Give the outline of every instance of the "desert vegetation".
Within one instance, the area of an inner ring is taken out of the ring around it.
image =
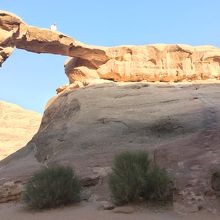
[[[80,192],[81,190],[80,183],[72,168],[68,167],[57,166],[57,167],[46,168],[35,173],[32,177],[27,183],[24,190],[23,195],[23,200],[27,207],[38,209],[54,208],[60,206],[75,203],[80,201]]]
[[[112,172],[109,179],[109,185],[113,201],[117,205],[123,205],[128,203],[132,203],[142,201],[153,201],[159,202],[161,201],[166,202],[172,198],[171,185],[171,180],[167,172],[151,161],[147,152],[143,151],[128,151],[120,154],[116,156],[113,162]]]

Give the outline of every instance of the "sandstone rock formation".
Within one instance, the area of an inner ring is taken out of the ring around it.
[[[65,65],[65,70],[66,74],[69,78],[70,83],[74,83],[75,81],[88,82],[95,78],[96,79],[109,79],[115,81],[122,81],[126,82],[129,81],[133,82],[144,81],[142,80],[153,82],[157,81],[168,82],[191,81],[195,80],[218,79],[220,78],[220,49],[210,46],[206,46],[194,47],[186,45],[156,45],[134,46],[120,46],[106,49],[106,53],[108,57],[108,61],[105,63],[97,67],[87,60],[80,58],[73,58],[67,61]]]
[[[212,169],[220,165],[219,133],[220,129],[219,123],[220,117],[220,98],[219,94],[220,84],[191,84],[172,84],[122,83],[107,83],[63,92],[51,99],[44,114],[40,128],[38,132],[26,147],[0,162],[0,180],[0,184],[6,181],[24,181],[37,169],[55,164],[61,164],[73,166],[81,178],[101,184],[96,190],[97,194],[103,193],[102,187],[103,179],[109,172],[113,156],[121,151],[131,149],[143,149],[149,151],[159,164],[167,169],[173,178],[180,197],[187,197],[187,200],[200,207],[202,202],[208,201],[203,207],[209,205],[208,195],[215,195],[210,184]],[[195,195],[200,198],[197,203],[194,197],[189,195]]]
[[[136,46],[102,47],[94,47],[83,44],[61,33],[29,26],[16,16],[9,13],[0,11],[0,63],[6,60],[15,47],[38,53],[46,53],[59,54],[72,57],[65,63],[65,71],[71,84],[61,87],[56,91],[60,93],[49,101],[45,111],[39,131],[25,147],[0,162],[0,184],[10,181],[24,181],[38,169],[56,164],[62,164],[75,167],[78,174],[86,185],[101,184],[96,193],[102,193],[102,187],[109,172],[113,156],[121,151],[131,149],[143,149],[149,151],[154,159],[162,166],[166,168],[174,179],[178,194],[187,203],[196,205],[197,209],[202,206],[208,206],[210,202],[209,195],[216,195],[211,186],[212,170],[220,166],[219,131],[220,109],[219,94],[220,84],[147,84],[147,81],[175,82],[201,80],[219,80],[220,74],[220,49],[210,46],[195,47],[184,45],[158,45]],[[145,81],[140,83],[123,83]]]
[[[41,119],[41,115],[38,113],[26,110],[14,104],[9,103],[1,101],[0,102],[0,160],[1,160],[27,144],[29,140],[30,141],[33,136],[37,131],[39,127]]]
[[[137,46],[100,47],[90,46],[79,42],[61,33],[35,27],[27,25],[17,16],[7,12],[0,11],[0,66],[10,54],[14,47],[37,53],[47,53],[58,54],[72,57],[65,64],[65,72],[69,79],[70,83],[74,84],[73,87],[80,87],[81,84],[86,85],[90,84],[95,79],[104,79],[116,81],[128,81],[135,82],[143,80],[153,82],[157,81],[168,82],[172,82],[214,79],[219,79],[220,75],[220,49],[212,46],[200,46],[194,47],[186,45],[165,45],[157,44],[153,45]],[[57,90],[62,92],[62,88]]]
[[[14,47],[0,47],[0,68],[2,64],[5,60],[6,62],[6,59],[10,56],[14,49],[12,48]]]
[[[14,48],[14,47],[37,53],[47,53],[64,55],[74,57],[86,58],[88,60],[95,63],[106,62],[107,60],[104,50],[100,49],[96,47],[89,46],[79,42],[61,33],[52,31],[48,29],[42,29],[25,24],[20,18],[13,14],[4,11],[0,11],[0,47],[7,48],[9,47]],[[0,63],[2,64],[7,56],[3,56],[4,59],[0,59]]]
[[[23,185],[21,183],[17,182],[16,183],[14,182],[8,182],[4,183],[1,187],[0,185],[0,203],[4,203],[6,202],[19,200],[23,189]]]

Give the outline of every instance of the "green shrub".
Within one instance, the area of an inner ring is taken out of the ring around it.
[[[167,173],[166,170],[162,169],[156,165],[152,167],[146,178],[146,181],[144,187],[144,192],[143,196],[146,201],[148,200],[153,201],[166,201],[170,199],[172,195],[171,188],[171,182],[170,178]]]
[[[120,205],[132,202],[138,201],[143,192],[143,188],[145,183],[146,176],[149,169],[150,160],[147,153],[142,151],[124,152],[115,157],[114,162],[113,160],[112,174],[110,175],[109,184],[110,189],[114,203]]]
[[[113,201],[117,205],[121,205],[133,202],[139,202],[140,200],[151,201],[165,201],[170,194],[170,183],[171,181],[166,171],[162,169],[155,165],[152,165],[148,155],[145,151],[130,151],[124,152],[116,156],[113,162],[112,172],[109,178],[109,185]]]
[[[52,208],[73,203],[80,201],[80,190],[81,188],[78,179],[74,173],[73,169],[69,167],[62,167],[53,167],[44,169],[40,171],[36,172],[26,185],[23,195],[23,199],[26,205],[31,208],[38,209]]]

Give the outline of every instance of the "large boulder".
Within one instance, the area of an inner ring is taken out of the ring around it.
[[[25,181],[36,170],[56,164],[68,165],[74,167],[82,180],[87,181],[86,185],[102,183],[98,181],[108,175],[114,155],[125,150],[143,149],[150,152],[152,158],[163,167],[165,167],[173,178],[178,194],[193,202],[195,198],[202,198],[208,194],[213,194],[211,184],[212,170],[220,165],[219,133],[220,129],[219,123],[220,115],[219,91],[220,84],[194,84],[190,85],[172,84],[120,83],[108,83],[65,91],[50,100],[44,113],[40,129],[27,146],[0,162],[0,184],[9,181]]]

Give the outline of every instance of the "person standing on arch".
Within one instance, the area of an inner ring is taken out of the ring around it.
[[[54,23],[50,26],[50,30],[54,32],[56,32],[57,31],[57,27],[56,23]]]

